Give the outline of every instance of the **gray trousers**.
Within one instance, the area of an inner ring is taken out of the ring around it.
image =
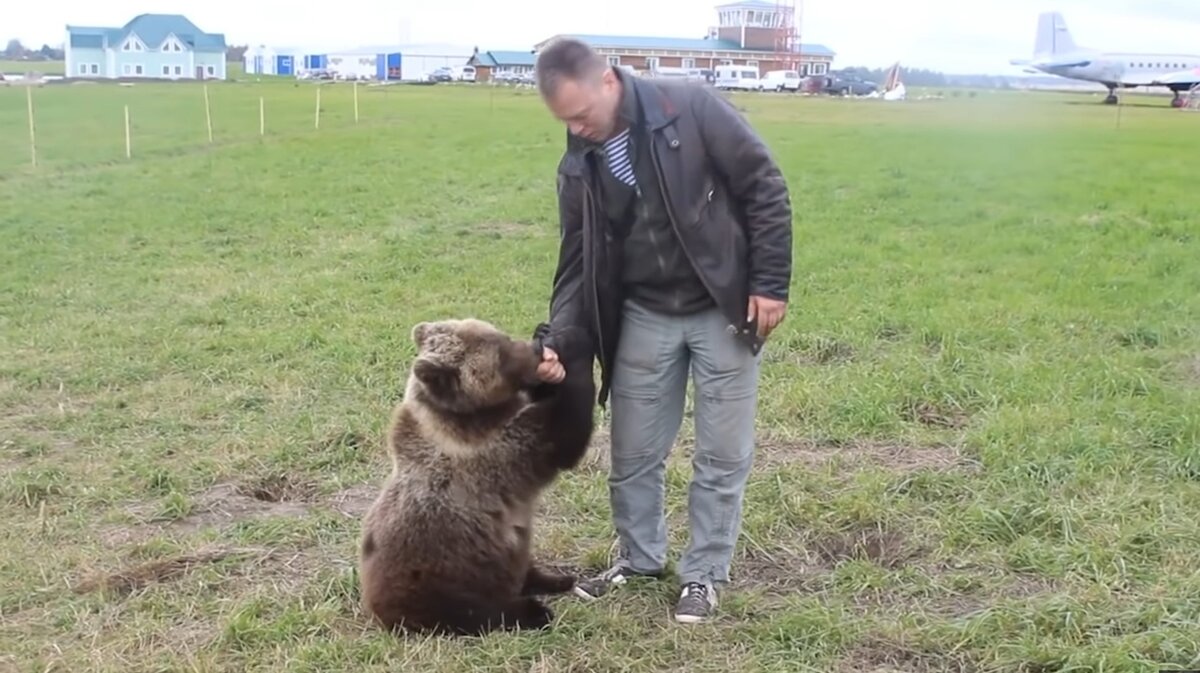
[[[684,317],[656,314],[632,302],[626,302],[611,392],[611,465],[609,483],[613,519],[620,543],[620,563],[638,572],[656,573],[666,567],[667,535],[664,510],[665,462],[682,424],[689,372],[694,384],[695,448],[688,497],[690,540],[677,569],[682,582],[725,583],[741,525],[743,496],[754,456],[754,431],[760,358],[727,330],[727,322],[716,308]]]

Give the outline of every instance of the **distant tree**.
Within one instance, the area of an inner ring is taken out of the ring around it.
[[[244,61],[245,53],[248,49],[248,45],[241,45],[239,46],[232,46],[227,49],[226,54],[226,62],[239,63]]]
[[[43,44],[43,46],[36,52],[45,60],[55,61],[64,59],[64,54],[62,50],[53,48],[47,44]]]
[[[11,60],[16,60],[24,58],[26,54],[26,51],[19,39],[12,39],[8,41],[4,54],[5,57]]]

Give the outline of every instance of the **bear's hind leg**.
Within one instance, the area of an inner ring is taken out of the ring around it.
[[[551,610],[535,598],[524,596],[503,604],[487,604],[481,601],[448,600],[441,603],[435,631],[459,635],[479,636],[495,630],[512,630],[518,628],[525,630],[545,629],[553,620],[554,616]]]
[[[529,566],[521,593],[526,596],[564,593],[571,590],[575,584],[575,578],[571,575],[552,573],[536,565]]]

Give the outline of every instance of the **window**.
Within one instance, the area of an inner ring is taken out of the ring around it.
[[[182,67],[178,65],[177,65],[175,66],[174,67],[174,74],[178,76],[182,74]]]
[[[759,62],[756,60],[749,60],[745,63],[747,67],[756,68],[759,66]]]
[[[80,75],[84,75],[88,74],[88,68],[87,64],[80,63],[78,69]]]
[[[659,57],[646,57],[646,66],[648,70],[654,71],[658,69],[659,65]]]
[[[213,65],[210,65],[206,66],[206,71],[207,75],[211,76],[215,76],[215,68]]]
[[[729,66],[733,65],[733,61],[730,59],[722,59],[720,63],[720,65],[725,66]]]
[[[143,66],[139,64],[135,66],[135,74],[139,76],[143,75]]]
[[[166,65],[162,65],[162,75],[167,76],[171,75],[170,74],[170,66]]]
[[[90,70],[91,74],[95,75],[99,72],[98,68],[98,64],[90,64]]]
[[[694,58],[683,58],[681,64],[683,68],[691,69],[696,67]]]
[[[129,64],[123,64],[123,74],[127,76],[131,74],[132,72],[132,66]]]
[[[609,66],[620,66],[620,56],[608,56],[607,58]]]

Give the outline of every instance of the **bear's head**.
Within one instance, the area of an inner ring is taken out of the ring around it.
[[[536,372],[540,359],[532,341],[514,339],[488,322],[474,319],[421,322],[413,327],[412,334],[417,350],[410,377],[409,388],[425,404],[448,413],[466,414],[503,406],[518,400],[522,391],[539,383]]]

